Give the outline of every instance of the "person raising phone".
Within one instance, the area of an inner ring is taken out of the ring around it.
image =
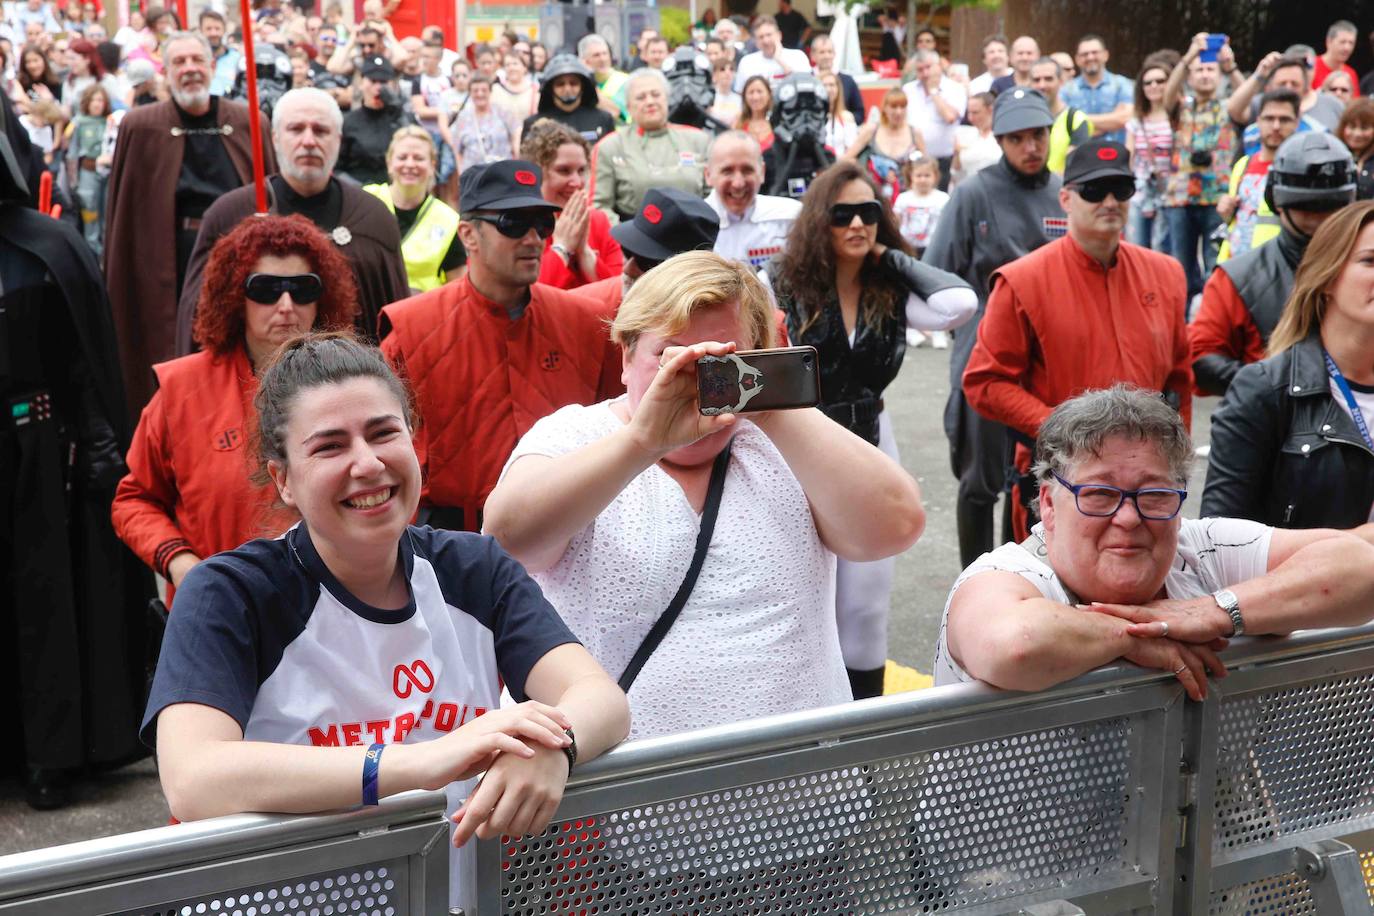
[[[245,811],[303,813],[331,810],[418,788],[448,790],[455,847],[471,839],[542,831],[556,810],[572,766],[616,744],[628,731],[626,698],[577,642],[525,572],[489,537],[410,526],[421,492],[409,394],[377,350],[337,334],[301,336],[285,343],[262,373],[255,401],[261,478],[269,477],[283,503],[302,520],[279,538],[256,540],[201,562],[186,576],[164,640],[141,734],[157,751],[161,781],[172,815],[185,821]],[[468,853],[455,852],[450,872],[450,905],[473,911],[475,892]],[[499,709],[502,684],[519,704]]]
[[[486,505],[485,529],[526,567],[594,657],[628,689],[636,737],[649,737],[847,701],[851,696],[838,641],[834,610],[834,559],[874,560],[901,552],[915,543],[925,526],[919,487],[898,463],[814,408],[708,417],[699,412],[695,363],[704,356],[773,347],[777,327],[769,294],[748,266],[702,250],[677,255],[640,277],[622,301],[611,334],[623,348],[624,396],[590,406],[570,405],[536,422],[518,443]],[[682,584],[688,591],[679,615],[637,673],[626,671]],[[710,547],[693,586],[683,582],[702,528]],[[710,493],[716,489],[718,520],[711,531]]]

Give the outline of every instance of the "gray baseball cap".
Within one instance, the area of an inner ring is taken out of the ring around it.
[[[992,133],[999,136],[1023,130],[1051,127],[1055,120],[1049,110],[1047,100],[1036,90],[1017,87],[1004,91],[997,96],[994,104]]]

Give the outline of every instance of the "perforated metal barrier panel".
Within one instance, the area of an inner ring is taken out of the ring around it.
[[[651,805],[608,810],[589,817],[555,824],[540,837],[504,842],[500,899],[505,916],[560,914],[824,914],[941,912],[1132,870],[1137,861],[1133,807],[1137,764],[1145,753],[1130,720],[1117,718],[878,760],[864,766],[830,770],[702,792]]]
[[[197,897],[162,906],[124,911],[117,916],[273,916],[280,913],[302,916],[396,916],[410,912],[407,897],[407,863],[404,858],[370,867],[327,872],[293,881],[279,882],[237,889],[233,892]]]
[[[1213,848],[1219,851],[1244,847],[1315,828],[1374,817],[1374,675],[1363,674],[1230,700],[1222,705],[1217,746],[1217,780]]]
[[[1212,849],[1218,863],[1239,861],[1274,848],[1282,850],[1293,842],[1285,838],[1355,834],[1374,824],[1374,674],[1364,672],[1267,690],[1251,691],[1228,699],[1220,705],[1216,746],[1216,775],[1212,825]],[[1318,914],[1320,910],[1308,875],[1289,870],[1291,862],[1271,876],[1215,888],[1209,898],[1209,915],[1234,916],[1273,914]],[[1374,871],[1374,854],[1367,850],[1360,855],[1361,871],[1367,887]]]

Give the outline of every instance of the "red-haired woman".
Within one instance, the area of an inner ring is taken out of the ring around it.
[[[249,218],[215,244],[207,264],[193,333],[202,351],[154,366],[159,388],[142,414],[127,460],[130,472],[119,484],[111,513],[116,533],[146,563],[170,582],[169,594],[201,559],[264,534],[276,536],[295,519],[272,509],[274,490],[249,483],[252,469],[248,436],[258,423],[253,406],[258,369],[282,342],[308,329],[350,328],[358,311],[356,289],[350,267],[331,241],[303,216]]]
[[[98,83],[104,87],[110,99],[123,105],[127,102],[117,79],[107,71],[94,43],[83,39],[77,39],[71,42],[66,53],[67,74],[62,84],[61,103],[68,119],[78,114],[81,95],[91,85]]]

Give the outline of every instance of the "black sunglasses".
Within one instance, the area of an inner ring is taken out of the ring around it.
[[[830,207],[831,226],[835,228],[842,228],[851,225],[856,214],[866,226],[875,225],[880,219],[882,212],[882,205],[877,200],[853,204],[835,204]]]
[[[1127,202],[1134,196],[1136,188],[1134,178],[1120,178],[1096,180],[1073,186],[1083,200],[1089,203],[1097,203],[1103,201],[1108,194],[1112,195],[1118,202]]]
[[[555,223],[555,215],[552,209],[505,210],[496,215],[484,214],[469,214],[466,218],[473,221],[490,223],[503,235],[512,239],[522,239],[532,228],[537,232],[540,239],[546,239],[553,234]]]
[[[318,301],[323,291],[323,285],[320,277],[313,273],[294,275],[279,275],[263,273],[250,274],[245,283],[245,294],[248,299],[257,303],[268,305],[278,302],[283,293],[289,293],[295,304],[310,304]]]

